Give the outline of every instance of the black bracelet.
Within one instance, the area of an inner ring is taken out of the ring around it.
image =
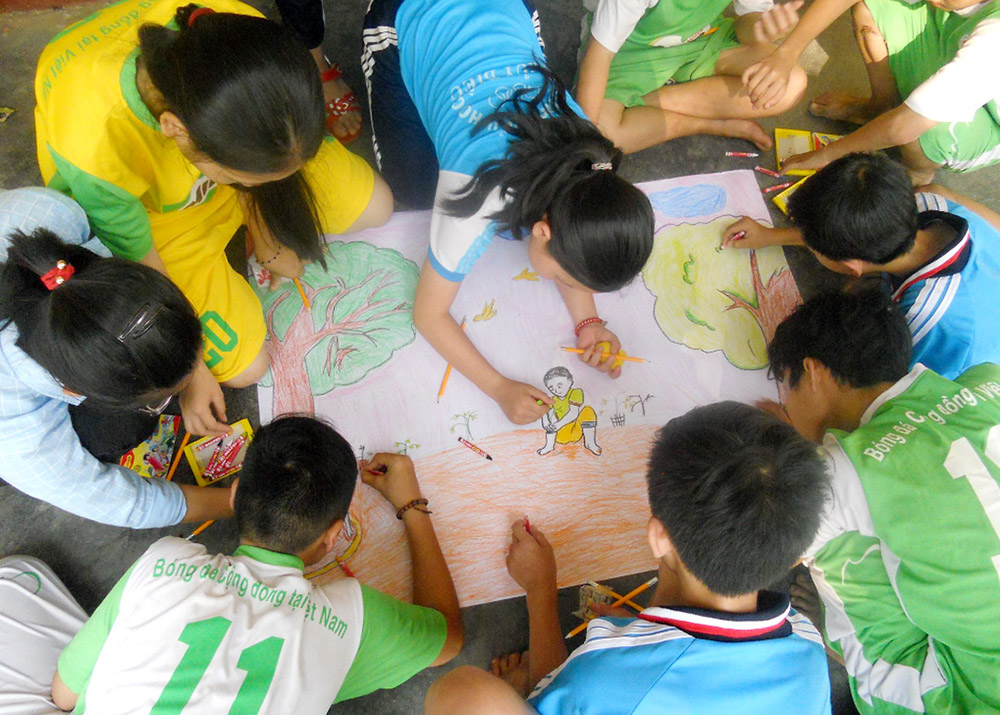
[[[396,518],[402,520],[404,512],[412,508],[429,515],[433,513],[433,512],[425,508],[428,504],[428,500],[425,498],[419,498],[421,499],[416,499],[406,504],[397,511]]]

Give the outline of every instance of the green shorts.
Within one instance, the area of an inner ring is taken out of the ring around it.
[[[627,107],[643,105],[643,96],[666,85],[694,80],[713,75],[720,54],[725,50],[741,46],[736,37],[733,18],[722,18],[712,26],[718,28],[712,33],[673,47],[649,46],[627,40],[612,60],[605,97],[620,102]]]
[[[889,62],[899,95],[904,100],[919,86],[953,58],[958,48],[954,32],[948,32],[943,21],[952,15],[925,3],[910,4],[901,0],[864,0],[886,42],[889,53]],[[919,137],[920,147],[928,159],[956,171],[972,170],[1000,161],[1000,121],[992,102],[978,110],[970,122],[939,123]]]

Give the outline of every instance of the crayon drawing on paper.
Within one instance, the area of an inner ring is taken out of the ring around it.
[[[478,349],[507,377],[536,385],[550,395],[554,403],[538,423],[518,427],[507,421],[501,410],[454,369],[439,402],[437,398],[447,364],[413,328],[412,307],[417,278],[427,252],[429,213],[399,213],[385,227],[333,238],[327,246],[327,269],[312,263],[300,281],[312,305],[306,310],[292,282],[268,292],[266,270],[254,268],[268,326],[271,372],[259,389],[262,422],[287,412],[314,413],[331,421],[356,448],[359,459],[380,451],[405,452],[413,459],[463,606],[520,595],[503,564],[511,523],[529,514],[534,528],[544,531],[556,549],[561,587],[654,568],[645,545],[647,509],[644,478],[646,454],[657,427],[693,407],[724,399],[747,401],[775,395],[766,375],[766,340],[800,298],[780,248],[753,252],[719,247],[724,227],[743,214],[767,222],[768,215],[752,171],[736,171],[644,183],[656,215],[654,253],[640,276],[618,293],[595,296],[598,309],[629,354],[651,362],[625,364],[621,378],[613,381],[559,348],[574,346],[573,324],[554,285],[533,273],[524,244],[496,237],[465,280],[451,311]],[[324,578],[338,573],[338,561],[369,585],[405,599],[410,595],[408,552],[402,527],[389,504],[359,481],[348,529],[324,570]],[[459,441],[460,437],[492,456],[491,462]]]

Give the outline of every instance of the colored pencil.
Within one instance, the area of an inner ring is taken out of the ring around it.
[[[790,181],[765,188],[762,190],[764,194],[769,194],[778,191],[786,189],[794,185],[797,181]]]
[[[632,356],[617,354],[605,351],[606,352],[602,352],[602,360],[611,357],[625,361],[649,363],[651,361],[641,358]],[[585,350],[578,348],[566,347],[564,346],[560,348],[564,351],[576,354],[583,354]]]
[[[452,364],[448,362],[442,381],[437,398],[437,402],[439,403],[445,391],[452,369]],[[463,332],[465,331],[467,318],[463,317],[461,328]]]
[[[352,570],[343,562],[338,559],[337,561],[338,565],[347,577],[356,578]]]
[[[759,157],[759,153],[755,152],[726,151],[725,153],[725,157],[747,158],[754,158]]]
[[[529,519],[527,515],[525,515],[524,520],[524,527],[527,533],[531,535],[531,529]]]
[[[781,178],[781,174],[777,172],[758,165],[754,167],[754,171],[775,178]]]
[[[488,460],[493,462],[493,458],[486,452],[480,448],[464,438],[458,437],[458,441],[465,446],[478,454]]]
[[[597,589],[602,591],[616,599],[621,600],[623,604],[628,606],[640,612],[644,609],[643,608],[630,599],[624,597],[619,594],[609,587],[605,586],[594,581],[589,581],[588,584]]]
[[[310,309],[311,305],[305,293],[301,283],[298,278],[294,278],[293,281],[297,288],[306,309]]]
[[[194,530],[191,535],[187,537],[187,540],[190,540],[199,535],[212,525],[217,520],[213,519],[207,521],[203,523]]]
[[[614,608],[623,604],[626,600],[631,599],[640,594],[657,583],[659,577],[655,576],[624,596],[612,603],[608,608]],[[569,632],[564,638],[569,639],[586,629],[588,621],[585,621]]]
[[[190,433],[185,433],[185,435],[174,458],[169,470],[165,478],[168,481],[172,481],[173,477],[178,466],[182,455],[190,439]]]

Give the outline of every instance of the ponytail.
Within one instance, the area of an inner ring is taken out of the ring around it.
[[[192,307],[170,280],[151,268],[118,258],[104,259],[81,247],[64,243],[53,232],[40,228],[29,234],[13,233],[6,262],[0,265],[0,330],[13,324],[19,333],[16,345],[68,389],[111,407],[132,408],[144,405],[143,396],[177,386],[193,369],[201,351],[201,324]],[[72,275],[50,290],[42,280],[61,260],[72,268]],[[148,322],[146,330],[126,330],[144,313]]]
[[[316,156],[325,135],[322,86],[313,60],[288,29],[266,19],[231,13],[204,13],[204,8],[188,5],[180,7],[175,14],[176,29],[149,23],[139,29],[140,58],[155,87],[164,96],[165,108],[181,118],[196,149],[225,168],[256,174],[283,172]],[[300,169],[290,177],[258,188],[234,187],[249,194],[252,203],[275,238],[304,257],[322,261],[320,224],[315,200]]]
[[[652,250],[654,229],[652,209],[647,197],[638,188],[616,175],[624,155],[592,123],[576,114],[568,104],[565,87],[549,68],[534,64],[528,69],[542,75],[541,87],[519,89],[494,112],[478,122],[472,133],[480,132],[495,123],[512,137],[504,157],[484,162],[457,196],[444,200],[445,211],[462,218],[476,214],[490,193],[498,188],[505,206],[489,217],[498,222],[498,228],[520,239],[538,221],[546,217],[552,228],[552,238],[547,245],[551,255],[570,275],[592,290],[604,292],[621,289],[641,270]]]

